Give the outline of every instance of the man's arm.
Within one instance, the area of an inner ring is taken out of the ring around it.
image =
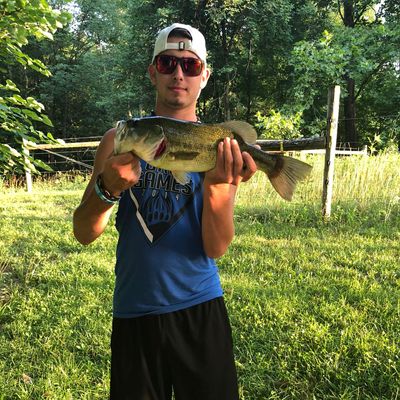
[[[73,229],[76,239],[81,243],[86,245],[89,244],[102,234],[109,220],[112,211],[113,205],[106,202],[100,199],[95,190],[95,183],[99,174],[101,174],[103,186],[112,196],[119,196],[123,190],[127,189],[137,183],[140,177],[140,164],[138,159],[132,153],[127,153],[115,156],[113,155],[114,149],[115,128],[108,131],[102,139],[97,150],[94,165],[93,172],[80,204],[75,211],[73,217]]]
[[[223,255],[226,251],[234,236],[235,231],[233,218],[235,197],[238,185],[250,179],[256,171],[257,167],[251,156],[245,152],[242,153],[236,140],[230,140],[228,138],[219,144],[218,150],[216,167],[205,174],[202,223],[202,233],[204,250],[209,257],[217,258]]]

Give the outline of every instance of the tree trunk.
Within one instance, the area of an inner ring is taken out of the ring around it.
[[[345,141],[349,143],[351,147],[358,147],[358,136],[356,128],[355,119],[356,112],[355,101],[355,84],[354,80],[346,76],[346,81],[347,95],[344,101],[344,106],[345,128]]]
[[[246,70],[246,75],[245,73],[246,81],[247,100],[246,103],[246,120],[249,121],[252,115],[251,111],[252,101],[252,67],[251,69],[252,63],[252,42],[251,37],[248,42],[248,56]]]
[[[354,28],[355,23],[354,18],[354,6],[353,1],[355,0],[344,0],[343,3],[344,12],[343,15],[343,21],[345,26],[348,27]]]
[[[347,75],[345,76],[347,93],[344,103],[345,129],[345,142],[349,142],[352,147],[357,145],[358,139],[358,135],[355,122],[355,113],[356,109],[355,98],[355,81]],[[346,27],[350,28],[354,28],[355,24],[354,15],[354,5],[353,0],[343,0],[343,22]]]
[[[224,93],[223,97],[224,109],[224,120],[226,121],[230,121],[231,117],[230,106],[230,101],[229,97],[230,89],[230,73],[227,73],[226,76],[226,81]]]
[[[229,92],[230,94],[231,77],[230,72],[225,72],[225,82],[223,96],[223,107],[224,121],[229,121],[231,118]],[[228,65],[229,50],[228,46],[227,29],[226,21],[222,19],[221,23],[222,43],[222,51],[223,55],[224,65]]]

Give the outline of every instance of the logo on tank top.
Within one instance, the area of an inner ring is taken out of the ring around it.
[[[188,207],[193,201],[193,195],[195,191],[200,190],[200,183],[195,187],[192,179],[188,184],[182,185],[175,180],[170,171],[159,169],[148,164],[143,163],[141,176],[139,181],[134,187],[129,190],[130,197],[133,202],[136,209],[136,217],[146,236],[151,243],[155,242],[164,234],[181,218]]]

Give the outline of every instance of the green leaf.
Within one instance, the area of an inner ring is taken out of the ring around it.
[[[52,122],[47,115],[42,115],[42,122],[49,126],[53,127],[53,123]]]
[[[51,167],[42,161],[38,159],[34,159],[34,164],[38,167],[42,169],[43,169],[48,172],[52,172],[54,170]]]
[[[24,99],[19,95],[14,94],[13,96],[7,97],[7,100],[13,104],[16,105],[26,105],[26,100]]]
[[[37,30],[37,34],[36,35],[39,39],[44,37],[48,39],[53,40],[54,38],[51,32],[48,31],[43,29],[38,28]]]
[[[32,97],[27,97],[26,99],[26,103],[28,107],[32,108],[39,112],[43,111],[44,109],[44,105],[36,100]]]
[[[33,120],[42,122],[43,121],[42,118],[33,111],[28,109],[22,109],[22,111],[25,115]]]
[[[19,90],[14,82],[8,79],[7,78],[6,83],[5,89],[8,90],[14,91],[16,92],[20,92],[20,90]]]
[[[22,157],[22,154],[12,147],[9,145],[7,144],[3,145],[7,148],[11,156],[19,158]]]

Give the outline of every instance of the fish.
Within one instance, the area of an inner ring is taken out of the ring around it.
[[[291,201],[297,182],[305,179],[309,174],[312,168],[309,164],[294,158],[275,153],[265,152],[256,147],[257,133],[252,125],[246,122],[235,120],[212,124],[185,121],[167,117],[154,116],[117,121],[114,143],[114,154],[130,152],[155,167],[170,171],[177,182],[184,185],[190,182],[190,172],[205,172],[214,168],[216,164],[218,144],[226,138],[236,139],[242,152],[245,151],[251,155],[259,170],[263,171],[268,177],[273,187],[280,196],[287,201]]]

